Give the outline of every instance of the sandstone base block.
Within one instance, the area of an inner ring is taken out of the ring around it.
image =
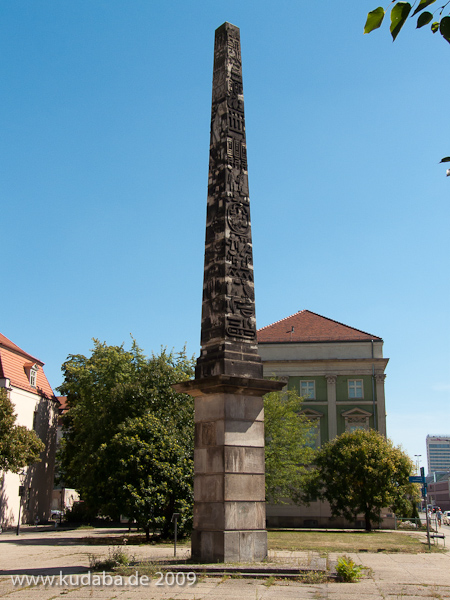
[[[267,532],[263,530],[216,531],[194,530],[192,536],[192,559],[204,562],[259,562],[265,560],[267,556]]]
[[[263,394],[281,388],[282,382],[246,379],[239,377],[222,376],[209,379],[193,380],[174,385],[177,391],[192,394],[195,398],[194,505],[192,542],[192,559],[198,562],[222,562],[229,563],[260,562],[267,558],[267,542],[265,502],[264,421]]]

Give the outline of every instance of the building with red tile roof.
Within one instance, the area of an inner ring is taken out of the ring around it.
[[[9,379],[11,383],[14,387],[34,393],[38,390],[42,394],[50,398],[54,398],[54,393],[47,379],[43,370],[44,363],[21,349],[2,334],[0,334],[0,379]],[[31,385],[28,371],[35,366],[36,373],[36,381]]]
[[[297,313],[258,330],[258,343],[322,342],[353,341],[368,341],[373,340],[382,341],[381,338],[343,324],[339,322],[317,314],[308,310],[302,310]]]
[[[373,428],[386,435],[385,393],[384,384],[387,359],[383,357],[383,338],[307,310],[303,310],[262,328],[257,331],[258,347],[266,377],[277,377],[285,381],[288,389],[294,389],[304,398],[303,411],[311,420],[316,433],[316,445],[319,446],[344,432],[360,428]],[[330,512],[320,503],[313,503],[309,508],[290,505],[267,506],[268,526],[298,527],[307,526],[336,526],[336,521],[330,522]]]
[[[17,425],[23,425],[30,429],[34,429],[46,446],[41,456],[41,462],[23,468],[25,496],[18,497],[20,481],[19,475],[9,472],[0,474],[0,524],[7,527],[17,523],[20,503],[22,522],[35,522],[36,516],[41,522],[50,518],[50,511],[54,474],[56,431],[56,423],[58,402],[43,370],[44,362],[23,350],[4,335],[0,333],[0,386],[6,389],[15,409]]]

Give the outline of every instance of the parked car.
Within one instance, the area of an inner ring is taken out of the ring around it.
[[[450,511],[445,511],[444,510],[442,519],[444,525],[450,525]]]
[[[57,521],[61,520],[64,514],[63,511],[57,510],[51,510],[51,514],[50,519],[59,520]]]

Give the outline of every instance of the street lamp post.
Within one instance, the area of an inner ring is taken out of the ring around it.
[[[173,513],[171,521],[174,522],[174,556],[176,557],[177,537],[177,520],[180,515],[180,513]]]
[[[25,487],[24,489],[24,484],[26,476],[26,471],[22,470],[19,474],[20,485],[19,486],[19,492],[18,494],[20,499],[19,502],[19,508],[18,519],[16,535],[18,536],[20,532],[21,512],[22,502],[22,498],[25,494],[24,493]]]
[[[418,476],[420,467],[420,463],[419,459],[420,459],[422,455],[418,454],[415,454],[416,462],[416,473]]]

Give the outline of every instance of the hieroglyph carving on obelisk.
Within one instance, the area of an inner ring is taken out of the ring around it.
[[[257,352],[254,283],[247,157],[241,53],[239,28],[225,22],[216,32],[215,40],[208,191],[202,314],[201,355],[198,359],[196,377],[224,374],[262,377],[262,366]]]

